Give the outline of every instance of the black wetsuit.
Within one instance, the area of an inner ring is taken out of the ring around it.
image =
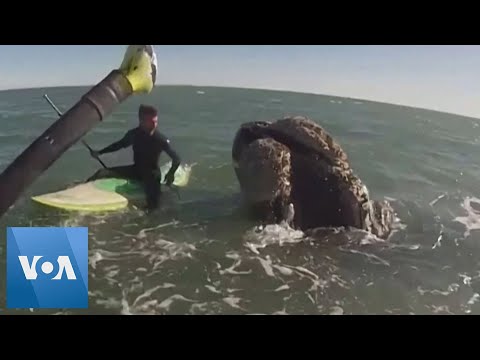
[[[123,178],[133,179],[142,182],[144,186],[147,200],[147,205],[149,209],[157,208],[161,192],[160,180],[162,175],[159,168],[158,163],[161,154],[165,151],[172,160],[172,165],[167,175],[174,175],[180,164],[180,159],[178,155],[171,147],[169,139],[157,130],[153,134],[149,134],[138,127],[127,132],[125,136],[120,140],[99,151],[98,155],[110,153],[132,146],[134,155],[134,165],[116,167],[106,170],[101,170],[88,180],[89,181],[109,176],[113,173]]]

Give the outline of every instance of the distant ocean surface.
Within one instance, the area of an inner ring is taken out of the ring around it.
[[[159,215],[147,217],[135,209],[95,216],[58,212],[32,204],[29,196],[60,190],[75,182],[85,180],[100,167],[80,144],[73,147],[44,174],[0,221],[0,313],[30,313],[30,311],[5,311],[5,250],[6,226],[86,226],[90,227],[89,280],[90,306],[88,310],[62,313],[95,314],[480,314],[480,120],[448,114],[371,102],[324,96],[258,90],[176,86],[157,87],[152,94],[131,98],[84,138],[95,148],[101,148],[118,139],[130,128],[136,126],[136,116],[139,103],[151,103],[160,109],[159,127],[169,137],[185,162],[197,163],[189,187],[182,190],[180,201],[166,191],[166,205]],[[332,134],[348,153],[352,166],[376,199],[389,198],[397,211],[403,226],[386,242],[378,242],[360,231],[345,234],[347,241],[302,241],[294,231],[276,227],[262,231],[254,231],[255,224],[245,220],[239,211],[239,189],[231,163],[231,146],[236,131],[242,122],[277,119],[289,115],[305,115],[316,121]],[[53,88],[0,92],[0,172],[58,117],[42,97],[45,92],[63,110],[68,110],[85,92],[87,88]],[[129,164],[132,158],[130,150],[102,157],[107,165]],[[37,314],[62,312],[34,310]],[[169,161],[165,154],[161,163]]]

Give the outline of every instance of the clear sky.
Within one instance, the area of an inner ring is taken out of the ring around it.
[[[212,45],[183,45],[171,46],[155,45],[159,64],[158,84],[177,84],[227,86],[288,90],[358,98],[419,107],[471,116],[480,117],[480,46],[336,46]],[[126,45],[79,45],[59,46],[48,45],[14,46],[0,45],[0,89],[40,87],[66,85],[93,85],[121,62]]]

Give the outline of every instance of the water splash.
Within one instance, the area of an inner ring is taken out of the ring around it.
[[[470,236],[471,231],[480,230],[480,212],[471,205],[474,204],[480,207],[480,199],[473,197],[466,197],[461,205],[463,209],[467,212],[467,216],[459,216],[453,219],[455,220],[453,221],[463,224],[466,228],[464,235],[465,238]]]

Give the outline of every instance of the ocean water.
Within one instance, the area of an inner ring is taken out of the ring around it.
[[[480,314],[480,149],[480,120],[423,110],[344,98],[258,90],[171,86],[157,88],[152,94],[132,98],[116,109],[112,115],[89,133],[85,139],[93,148],[100,148],[118,139],[130,128],[136,126],[136,111],[140,103],[151,103],[160,109],[160,128],[171,140],[185,162],[196,163],[190,185],[181,191],[180,200],[167,190],[162,211],[147,217],[139,210],[130,208],[120,212],[95,215],[59,212],[31,203],[30,196],[58,190],[88,177],[100,167],[81,145],[74,146],[35,182],[0,221],[0,313],[30,314],[336,314]],[[397,212],[400,223],[395,233],[385,242],[362,232],[341,229],[313,238],[305,238],[302,233],[278,225],[260,229],[244,218],[240,205],[239,189],[231,163],[231,146],[236,130],[243,121],[272,120],[289,115],[306,115],[326,128],[347,151],[352,166],[376,199],[389,198]],[[7,226],[78,226],[90,227],[89,260],[89,309],[80,311],[6,311],[5,242]],[[42,97],[45,92],[64,111],[74,104],[87,88],[54,88],[0,92],[0,172],[58,117]],[[102,157],[109,166],[131,162],[131,153],[126,150]]]

